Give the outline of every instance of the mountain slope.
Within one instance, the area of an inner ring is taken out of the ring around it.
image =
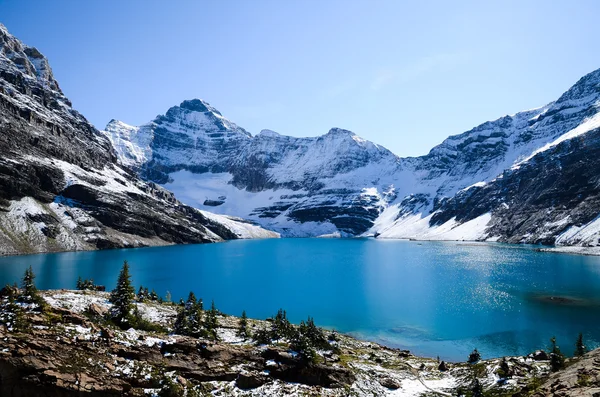
[[[600,100],[600,70],[586,75],[557,100],[545,106],[484,123],[460,135],[451,136],[424,156],[413,158],[399,158],[381,146],[364,140],[349,131],[337,129],[317,138],[294,138],[266,130],[253,137],[226,119],[206,102],[199,100],[186,101],[143,127],[129,127],[128,138],[123,139],[121,158],[147,179],[163,184],[189,205],[252,219],[289,236],[310,236],[335,233],[346,235],[374,235],[391,238],[490,240],[536,243],[589,244],[597,239],[592,224],[583,240],[581,228],[600,212],[592,197],[596,194],[593,157],[596,149],[594,135]],[[104,132],[113,142],[119,138],[119,122],[112,121]],[[562,214],[542,215],[553,211],[559,201],[562,206]],[[567,196],[575,194],[568,202],[562,202],[555,195]],[[584,141],[585,145],[575,145],[574,140]],[[517,221],[523,226],[508,226]]]
[[[156,184],[144,182],[132,172],[119,166],[110,142],[73,108],[55,80],[47,60],[38,50],[23,44],[0,25],[0,174],[0,254],[7,254],[196,242],[218,241],[246,236],[249,231],[241,224],[237,232],[222,223],[178,202],[172,194]]]

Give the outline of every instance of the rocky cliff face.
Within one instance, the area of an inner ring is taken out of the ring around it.
[[[371,235],[392,238],[490,240],[552,244],[596,244],[598,236],[591,222],[600,211],[594,200],[597,189],[594,175],[595,129],[599,127],[600,70],[585,76],[557,100],[545,106],[488,122],[462,134],[449,137],[427,155],[415,158],[399,158],[381,146],[364,140],[349,131],[337,129],[317,138],[294,138],[266,130],[253,137],[229,121],[203,100],[186,101],[143,127],[127,127],[127,134],[121,133],[123,123],[112,121],[104,132],[115,144],[121,161],[138,170],[141,175],[174,191],[178,198],[195,207],[246,217],[290,236],[330,234]]]
[[[196,242],[217,241],[245,236],[205,214],[179,203],[172,194],[156,184],[143,182],[136,174],[117,165],[117,157],[110,142],[73,108],[55,80],[47,60],[37,49],[24,45],[0,24],[0,154],[0,254],[7,254]],[[240,229],[254,228],[241,223]]]

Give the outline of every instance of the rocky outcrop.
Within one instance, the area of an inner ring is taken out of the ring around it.
[[[0,154],[0,254],[16,254],[23,253],[139,246],[220,241],[244,236],[219,222],[209,219],[200,212],[179,202],[172,193],[153,183],[144,182],[134,173],[121,167],[110,142],[73,108],[55,80],[47,60],[37,49],[24,45],[0,24]]]
[[[597,349],[589,353],[579,360],[570,363],[567,368],[555,373],[551,374],[540,387],[534,390],[526,390],[518,394],[518,396],[524,396],[528,395],[536,397],[554,396],[559,397],[594,397],[600,395],[600,350]]]
[[[87,316],[64,309],[49,307],[43,314],[35,313],[27,314],[29,329],[18,332],[0,324],[0,395],[8,397],[61,396],[142,396],[149,389],[160,389],[171,373],[178,383],[190,389],[210,391],[211,382],[235,382],[238,388],[249,390],[277,380],[324,388],[337,388],[348,387],[355,381],[355,377],[349,369],[337,366],[312,363],[297,356],[290,356],[282,347],[266,350],[251,345],[239,346],[186,337],[155,334],[151,336],[131,330],[126,332],[106,328],[105,321],[98,317],[102,305],[92,302]],[[274,368],[268,360],[282,361]],[[136,340],[128,339],[134,334],[139,336]]]

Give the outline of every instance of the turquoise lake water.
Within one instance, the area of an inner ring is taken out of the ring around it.
[[[589,347],[600,346],[600,258],[596,257],[537,252],[530,247],[510,245],[399,241],[385,241],[370,239],[274,239],[267,240],[232,241],[227,243],[8,257],[0,257],[0,284],[18,281],[29,264],[36,272],[38,289],[75,288],[77,277],[90,278],[110,289],[114,286],[123,260],[128,260],[136,289],[141,283],[163,295],[169,290],[174,299],[184,298],[191,289],[208,304],[214,299],[218,308],[227,314],[239,315],[245,309],[250,317],[265,318],[284,307],[293,323],[312,315],[317,324],[388,345],[408,349],[417,354],[456,361],[465,359],[472,348],[478,348],[484,357],[524,354],[546,346],[554,334],[564,353],[572,354],[577,334],[582,331]]]

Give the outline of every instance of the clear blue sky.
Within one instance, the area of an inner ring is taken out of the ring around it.
[[[113,117],[138,126],[187,98],[204,98],[235,123],[255,134],[264,128],[295,136],[316,136],[334,127],[347,128],[403,156],[424,154],[447,136],[463,132],[487,120],[542,105],[553,100],[585,74],[600,67],[600,1],[366,1],[334,0],[212,1],[90,0],[80,1],[0,0],[0,20],[12,33],[48,56],[61,87],[77,108],[100,129]]]

